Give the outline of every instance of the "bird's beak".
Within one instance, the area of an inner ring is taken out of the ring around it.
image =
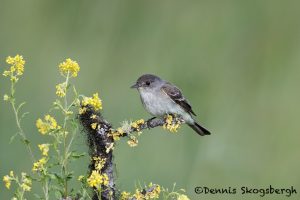
[[[130,88],[134,89],[139,87],[139,86],[136,82],[135,84],[130,87]]]

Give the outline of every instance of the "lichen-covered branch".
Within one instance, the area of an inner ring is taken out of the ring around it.
[[[113,138],[107,136],[111,126],[108,122],[104,120],[100,113],[95,111],[91,106],[86,106],[85,112],[81,113],[79,116],[80,121],[84,128],[87,135],[87,141],[89,149],[89,153],[91,158],[91,162],[89,166],[90,174],[95,170],[97,170],[97,164],[98,160],[93,158],[99,158],[100,160],[104,160],[103,166],[99,167],[101,174],[107,175],[108,179],[108,183],[105,184],[102,180],[101,189],[101,200],[115,199],[115,191],[113,158],[112,151],[107,152],[106,150],[108,144],[113,144]],[[98,200],[99,198],[98,193],[94,192],[93,200]],[[98,128],[94,128],[91,124],[96,123],[98,124]],[[96,191],[99,188],[95,188]]]
[[[115,187],[114,170],[113,155],[114,141],[127,136],[130,138],[128,144],[134,147],[137,143],[137,139],[131,135],[135,132],[139,133],[143,130],[162,126],[171,131],[177,131],[180,124],[185,122],[180,118],[169,115],[164,118],[152,118],[146,121],[142,120],[138,120],[130,123],[128,122],[124,123],[122,127],[115,129],[113,129],[111,124],[104,119],[99,111],[97,111],[91,106],[87,105],[82,107],[82,111],[79,115],[79,119],[87,135],[87,141],[89,148],[89,153],[91,158],[91,162],[89,166],[90,173],[90,177],[95,176],[99,173],[99,177],[101,177],[100,186],[91,181],[89,185],[94,187],[94,191],[93,200],[98,200],[100,195],[102,200],[116,199],[118,191]],[[97,193],[100,188],[101,192]]]
[[[132,127],[121,135],[124,137],[127,136],[131,133],[135,132],[139,132],[145,129],[149,129],[154,128],[160,126],[166,126],[166,120],[168,119],[164,118],[152,118],[148,120],[141,124],[138,124],[137,123],[138,127]],[[178,118],[175,120],[179,120],[182,122],[184,121]]]

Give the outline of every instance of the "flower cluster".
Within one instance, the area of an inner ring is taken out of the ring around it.
[[[101,185],[103,185],[107,186],[109,183],[109,179],[107,175],[108,174],[101,174],[101,170],[104,166],[106,162],[106,159],[104,158],[97,157],[93,157],[94,165],[95,170],[93,170],[89,177],[87,179],[87,183],[89,187],[94,187],[98,189],[98,190],[101,189]],[[80,181],[84,178],[82,177],[79,178],[81,179]]]
[[[127,144],[131,147],[136,147],[138,145],[138,141],[136,136],[132,135],[129,136],[129,141],[128,139]]]
[[[173,132],[177,132],[180,127],[181,123],[180,119],[176,118],[176,116],[174,117],[171,115],[166,115],[165,120],[165,125],[164,123],[163,128],[169,130],[169,131],[175,133]]]
[[[100,189],[102,184],[106,186],[108,186],[109,182],[109,180],[107,174],[102,174],[97,170],[93,170],[91,174],[87,179],[87,183],[89,186],[90,187],[97,187],[95,188]]]
[[[66,95],[68,86],[69,78],[74,77],[76,77],[80,69],[80,68],[77,62],[72,60],[69,58],[63,62],[59,64],[59,70],[62,76],[66,78],[65,82],[57,84],[56,87],[56,95],[59,97],[65,97]]]
[[[28,175],[27,174],[23,172],[24,173],[21,173],[22,178],[21,183],[21,188],[25,191],[29,191],[31,190],[32,182]]]
[[[39,144],[38,146],[43,156],[42,158],[37,161],[38,162],[33,163],[32,171],[36,172],[40,171],[40,172],[45,170],[45,166],[49,159],[48,160],[48,155],[50,144]]]
[[[66,76],[67,74],[71,74],[71,76],[76,77],[80,69],[79,64],[75,61],[74,61],[69,58],[64,61],[64,62],[59,64],[59,71],[60,71],[62,75]]]
[[[130,197],[130,193],[125,191],[124,191],[121,193],[120,200],[128,200]]]
[[[145,123],[144,119],[142,119],[134,121],[129,124],[130,128],[128,129],[131,130],[137,131],[137,135],[136,137],[135,135],[131,133],[132,134],[128,134],[129,140],[127,142],[130,147],[134,147],[138,145],[138,141],[137,136],[139,136],[140,136],[142,127]],[[122,125],[126,127],[124,124]],[[130,132],[129,130],[128,132]]]
[[[4,182],[6,188],[9,189],[10,189],[12,179],[13,181],[14,179],[14,172],[12,171],[11,170],[9,175],[5,175],[3,178],[3,182]]]
[[[62,97],[66,96],[66,88],[67,88],[65,83],[59,83],[61,84],[57,84],[56,87],[56,94],[58,97]]]
[[[106,159],[104,158],[97,157],[93,157],[95,169],[99,171],[103,168],[105,163],[106,163]]]
[[[14,83],[18,81],[18,77],[22,75],[24,73],[24,69],[25,61],[23,58],[23,56],[17,55],[14,57],[8,56],[6,60],[6,63],[10,65],[11,65],[9,70],[5,70],[3,73],[4,76],[9,76],[12,82],[14,82]]]
[[[158,199],[160,195],[161,191],[161,189],[160,185],[150,183],[148,187],[148,188],[142,190],[138,189],[137,188],[134,194],[130,194],[129,192],[123,191],[120,198],[122,200],[134,199],[138,200],[153,199]]]
[[[32,171],[36,172],[39,171],[43,171],[44,169],[45,164],[49,161],[48,160],[46,157],[42,157],[42,158],[37,161],[38,162],[33,163],[33,166]]]
[[[141,120],[137,120],[131,123],[131,127],[137,131],[139,132],[140,130],[140,126],[144,124],[145,123],[144,119],[139,119]]]
[[[45,168],[45,164],[48,162],[49,158],[48,160],[48,155],[50,144],[39,144],[38,146],[43,156],[42,158],[37,161],[38,162],[33,163],[33,166],[32,171],[36,172],[39,171],[43,171]]]
[[[110,130],[109,136],[113,137],[114,141],[116,141],[120,140],[120,137],[123,136],[124,132],[125,134],[124,130],[120,127],[115,130],[113,129]]]
[[[15,176],[13,171],[10,171],[10,174],[3,177],[3,182],[4,182],[7,189],[10,189],[11,183],[12,182],[16,182],[20,188],[21,188],[23,192],[28,191],[30,191],[32,186],[32,181],[30,177],[25,173],[23,171],[21,174],[21,180],[16,176]]]
[[[92,95],[94,96],[92,97],[83,97],[83,99],[81,103],[83,107],[83,108],[89,105],[93,107],[95,110],[96,111],[101,110],[102,108],[102,102],[98,95],[98,93],[96,93]],[[83,112],[79,114],[85,113]]]
[[[41,151],[43,156],[48,156],[49,148],[50,144],[39,144],[38,146],[40,150]]]
[[[36,122],[36,127],[37,127],[39,132],[44,135],[44,134],[49,133],[49,132],[54,130],[59,129],[62,127],[58,126],[56,121],[52,116],[48,115],[47,114],[44,118],[44,122],[43,120],[39,118]]]

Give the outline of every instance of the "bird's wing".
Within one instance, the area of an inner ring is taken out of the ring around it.
[[[167,95],[176,103],[182,107],[185,111],[196,116],[196,115],[193,111],[191,106],[182,94],[180,90],[175,86],[169,83],[165,83],[162,87],[161,90]]]

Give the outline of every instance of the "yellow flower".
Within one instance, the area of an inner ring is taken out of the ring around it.
[[[9,97],[6,93],[3,98],[5,100],[3,101],[8,101],[9,99]]]
[[[165,119],[165,125],[164,123],[163,128],[169,130],[171,132],[177,132],[180,127],[181,122],[176,118],[174,118],[174,120],[172,115],[167,115]]]
[[[130,147],[134,147],[138,145],[138,141],[136,137],[135,136],[131,136],[129,140],[127,142]]]
[[[120,196],[121,200],[128,200],[130,196],[130,193],[125,191],[124,190],[121,194],[121,198]]]
[[[94,114],[93,114],[89,117],[92,119],[96,119],[98,117]]]
[[[84,178],[84,176],[82,175],[80,175],[77,180],[80,181],[82,181]]]
[[[178,200],[190,200],[186,195],[182,194],[180,194],[177,199]]]
[[[87,184],[91,187],[95,187],[99,189],[101,187],[101,183],[102,184],[106,186],[109,184],[109,179],[107,175],[108,174],[102,174],[102,176],[98,170],[93,170],[89,178],[87,178]]]
[[[21,76],[23,74],[24,70],[25,60],[24,61],[23,56],[17,55],[14,57],[10,57],[9,55],[6,59],[6,62],[11,65],[10,71],[4,71],[4,74],[2,75],[6,76],[11,75],[12,77],[15,71],[17,76]]]
[[[28,178],[27,174],[23,172],[22,173],[22,181],[21,188],[25,191],[29,191],[31,190],[32,182],[30,178]]]
[[[9,55],[6,59],[6,63],[11,64],[11,65],[14,64],[14,59],[10,56]]]
[[[144,119],[139,119],[141,120],[137,120],[136,123],[139,125],[141,125],[145,123]]]
[[[103,174],[102,177],[103,181],[103,185],[108,186],[109,182],[109,178],[108,178],[107,174]]]
[[[10,175],[8,176],[13,177],[14,177],[14,172],[12,171],[10,171]]]
[[[150,183],[149,186],[149,188],[153,188],[151,191],[147,192],[145,196],[146,196],[146,199],[155,199],[159,198],[159,197],[161,190],[160,186],[159,185]]]
[[[80,115],[85,113],[87,110],[87,108],[85,107],[81,108],[79,108],[79,113]]]
[[[90,176],[87,180],[88,185],[91,187],[98,187],[96,188],[100,187],[100,186],[103,182],[102,177],[98,171],[94,170],[93,170]]]
[[[6,70],[3,72],[3,76],[7,77],[8,76],[12,73],[11,72]]]
[[[131,125],[132,127],[137,129],[138,128],[138,124],[136,122],[132,122]]]
[[[19,80],[16,76],[11,76],[10,80],[15,83],[16,82]]]
[[[44,167],[44,166],[47,162],[47,158],[46,157],[42,157],[42,158],[33,164],[33,166],[32,170],[35,171],[42,171]]]
[[[102,102],[98,95],[98,93],[93,94],[93,97],[84,97],[82,101],[82,105],[85,106],[89,105],[93,106],[96,111],[102,109]]]
[[[39,144],[38,146],[40,150],[41,151],[43,156],[48,156],[48,153],[50,144]]]
[[[124,133],[124,130],[123,129],[119,127],[118,129],[117,127],[117,132],[121,135],[125,134]]]
[[[68,115],[72,115],[73,113],[73,111],[65,111],[65,114]]]
[[[144,200],[145,198],[145,197],[137,188],[136,191],[134,195],[132,196],[135,197],[136,200]]]
[[[96,123],[92,123],[91,126],[91,128],[95,130],[96,129],[98,124]]]
[[[31,190],[31,186],[28,185],[24,183],[23,184],[22,182],[21,187],[24,191],[30,191]]]
[[[69,73],[74,77],[76,77],[78,72],[79,72],[80,68],[77,62],[72,60],[69,58],[64,61],[64,62],[59,64],[59,69],[61,73],[61,74],[65,75]]]
[[[137,120],[133,122],[131,122],[131,127],[137,130],[138,131],[140,131],[140,126],[145,123],[144,119],[139,119],[141,120]]]
[[[106,162],[106,159],[104,158],[97,157],[93,157],[93,159],[95,162],[94,166],[95,164],[95,169],[99,171],[100,170],[103,168]]]
[[[8,189],[10,189],[11,183],[11,177],[10,177],[7,175],[6,174],[3,178],[3,182],[5,183],[5,187]]]
[[[111,132],[110,135],[111,136],[113,137],[114,141],[116,141],[120,140],[120,135],[117,131],[115,132]]]
[[[120,140],[120,136],[121,136],[125,133],[123,129],[120,127],[115,130],[111,129],[110,132],[109,136],[112,136],[115,141],[116,141]]]
[[[38,119],[36,122],[36,127],[37,127],[39,132],[44,135],[45,134],[56,129],[59,129],[60,127],[59,125],[58,127],[56,120],[52,117],[50,115],[46,115],[44,118],[45,121],[41,120],[43,119]]]
[[[64,97],[66,94],[66,85],[63,83],[56,85],[56,95],[59,97]]]

